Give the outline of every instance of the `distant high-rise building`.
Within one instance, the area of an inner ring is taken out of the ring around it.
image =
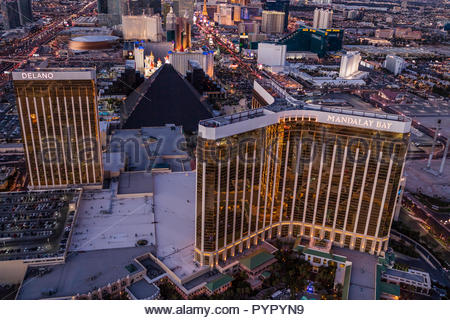
[[[188,19],[186,18],[182,18],[178,17],[177,19],[176,17],[175,38],[175,45],[174,50],[179,51],[183,51],[191,47],[191,24],[190,24]]]
[[[249,33],[258,34],[260,31],[260,24],[256,21],[252,21],[250,28]]]
[[[208,17],[207,6],[207,0],[204,0],[203,6],[202,9],[202,15],[206,17]]]
[[[214,72],[214,51],[195,51],[193,52],[169,52],[169,63],[173,65],[173,66],[181,75],[186,76],[186,73],[189,68],[189,61],[193,60],[197,61],[207,75],[211,78],[213,78]]]
[[[273,43],[267,43],[261,42],[263,43],[259,43],[257,53],[257,63],[262,65],[273,66],[284,66],[286,62],[286,45],[281,45]]]
[[[214,14],[214,21],[218,23],[220,25],[230,25],[228,26],[234,25],[233,18],[233,7],[227,4],[218,4],[217,6],[217,10]]]
[[[361,59],[361,56],[359,52],[347,52],[346,54],[342,56],[341,60],[339,77],[343,78],[347,78],[350,77],[355,74],[358,70]]]
[[[30,180],[30,187],[38,189],[43,188],[89,185],[94,186],[101,186],[103,181],[101,147],[99,139],[99,130],[97,110],[96,78],[94,69],[79,69],[75,68],[63,69],[45,69],[33,71],[20,70],[12,73],[15,90],[18,112],[21,126],[27,167]]]
[[[32,22],[33,22],[32,5],[32,4],[31,0],[17,0],[19,13],[20,23],[23,26]]]
[[[242,21],[241,20],[241,6],[237,5],[234,5],[233,8],[233,21],[238,22]]]
[[[247,0],[231,0],[231,3],[236,4],[238,4],[242,6],[245,6],[251,1]]]
[[[260,31],[260,25],[257,21],[253,21],[251,22],[242,22],[238,24],[238,31],[240,34],[245,33],[249,33],[258,34]]]
[[[121,17],[123,13],[123,4],[125,0],[97,0],[98,20],[100,25],[104,25],[109,26],[117,25],[121,23]]]
[[[175,41],[176,39],[176,34],[175,36],[177,22],[177,18],[174,12],[172,7],[170,7],[169,11],[166,16],[165,24],[166,36],[166,40],[169,41]]]
[[[332,20],[333,12],[332,10],[317,9],[317,7],[314,11],[313,26],[313,28],[320,29],[324,29],[331,28],[332,24]]]
[[[263,9],[267,11],[276,11],[285,13],[284,18],[283,26],[284,30],[286,30],[288,25],[289,15],[289,9],[290,1],[288,0],[266,0],[266,1],[263,6]]]
[[[342,49],[343,37],[344,33],[342,29],[327,29],[323,30],[319,29],[313,29],[303,25],[299,25],[299,29],[278,41],[281,44],[287,44],[287,52],[294,51],[310,51],[318,54],[319,57],[323,57],[330,51],[337,51]]]
[[[264,11],[266,10],[262,11],[262,16],[261,31],[265,33],[283,33],[284,29],[284,19],[285,13],[276,11]]]
[[[161,17],[158,15],[149,16],[145,15],[141,15],[137,16],[122,16],[122,24],[123,36],[125,40],[150,40],[154,42],[158,42],[162,41],[162,32]]]
[[[165,27],[166,27],[166,31],[173,30],[177,29],[176,28],[176,22],[177,22],[176,18],[177,18],[175,13],[174,12],[172,7],[170,7],[170,9],[166,16]]]
[[[18,9],[18,5],[17,1],[13,0],[9,1],[3,1],[1,4],[1,9],[3,18],[4,26],[5,29],[12,29],[20,27],[20,21]]]
[[[172,8],[172,10],[173,12],[172,3],[173,2],[163,1],[161,3],[161,12],[163,24],[165,26],[167,14],[169,13]]]
[[[137,44],[134,49],[134,54],[135,66],[136,70],[142,73],[143,74],[144,73],[145,65],[145,59],[144,46],[141,44]]]
[[[1,9],[3,17],[5,29],[11,29],[20,27],[33,22],[33,16],[32,11],[31,0],[4,0],[1,4]]]
[[[122,15],[150,15],[154,14],[161,13],[161,0],[121,0],[123,9],[122,10]]]
[[[246,23],[242,22],[237,25],[238,29],[238,33],[241,34],[245,33],[246,29],[245,24]]]
[[[173,0],[173,7],[175,14],[176,12],[177,17],[184,17],[188,19],[189,23],[193,23],[194,4],[194,0]]]
[[[122,16],[137,15],[149,15],[157,13],[161,13],[161,0],[97,0],[98,18],[100,25],[112,26],[117,25],[122,23]]]
[[[183,22],[184,24],[183,43],[183,48],[186,49],[190,48],[191,46],[191,25],[186,18]]]
[[[373,254],[378,254],[387,249],[392,220],[398,198],[408,144],[411,121],[402,117],[360,112],[344,112],[337,109],[305,105],[296,107],[279,105],[273,105],[237,114],[200,121],[197,146],[196,232],[194,257],[199,264],[212,267],[267,239],[285,238],[298,239],[323,239],[335,245]],[[264,91],[260,95],[271,95]]]
[[[401,73],[406,66],[406,62],[403,58],[393,55],[387,55],[385,60],[383,64],[384,67],[395,75],[397,75]]]

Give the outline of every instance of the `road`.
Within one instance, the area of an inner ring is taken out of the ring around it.
[[[395,260],[397,261],[411,266],[417,268],[424,270],[432,275],[432,279],[436,280],[444,285],[449,285],[449,272],[443,268],[441,264],[427,249],[412,239],[395,230],[391,230],[391,234],[398,237],[407,243],[415,247],[415,249],[424,255],[433,266],[432,268],[422,257],[417,259],[404,256],[405,257]]]
[[[212,37],[213,41],[217,44],[224,48],[234,59],[238,64],[238,65],[242,67],[246,70],[250,72],[251,75],[260,79],[263,76],[249,64],[243,60],[241,58],[235,51],[233,45],[221,39],[221,37],[216,35],[214,27],[211,25],[207,25],[207,20],[203,19],[204,20],[203,24],[197,22],[196,24],[198,28],[202,30],[206,34]],[[201,21],[198,18],[197,21]]]
[[[0,87],[5,85],[10,79],[9,73],[19,68],[27,62],[29,58],[35,54],[40,47],[52,41],[60,31],[66,28],[65,22],[71,19],[75,19],[81,16],[92,14],[93,10],[96,5],[97,1],[94,0],[87,3],[88,4],[81,3],[75,6],[73,11],[56,19],[39,30],[29,34],[20,40],[0,51],[0,59],[13,60],[21,61],[13,65],[10,61],[0,66],[0,70],[2,73],[0,76]]]
[[[421,202],[414,196],[405,190],[404,195],[404,199],[408,200],[410,203],[414,204],[415,208],[413,209],[414,213],[418,214],[421,219],[426,221],[426,224],[431,226],[437,234],[439,234],[446,239],[448,239],[450,235],[450,229],[434,216],[433,212]]]

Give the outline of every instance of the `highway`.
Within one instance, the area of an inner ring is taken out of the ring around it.
[[[1,73],[0,78],[0,86],[4,86],[10,79],[9,73],[19,68],[27,62],[29,58],[35,54],[40,47],[52,41],[57,35],[61,31],[66,28],[65,22],[79,17],[85,15],[91,15],[98,1],[89,1],[87,4],[81,3],[74,6],[73,11],[63,16],[59,17],[39,30],[29,34],[15,43],[0,51],[0,60],[6,60],[6,62],[0,64],[0,70]],[[20,62],[13,64],[11,60]]]
[[[438,219],[434,215],[428,208],[413,195],[406,191],[404,193],[404,200],[408,201],[414,205],[413,209],[414,213],[418,215],[418,217],[425,221],[427,225],[433,226],[434,231],[442,237],[440,238],[448,239],[450,236],[450,232],[449,228],[445,225]]]

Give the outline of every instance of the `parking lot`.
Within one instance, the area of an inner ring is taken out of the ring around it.
[[[50,258],[64,255],[68,241],[69,236],[76,213],[78,199],[81,195],[81,190],[77,189],[73,190],[65,190],[38,192],[24,192],[4,193],[0,194],[0,260],[37,259]]]
[[[7,142],[21,142],[21,133],[18,116],[15,112],[15,105],[12,103],[0,103],[0,141]]]

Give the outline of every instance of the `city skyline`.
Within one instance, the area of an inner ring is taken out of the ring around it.
[[[408,302],[387,304],[368,314],[376,318],[385,313],[411,318],[424,317],[411,306],[415,300],[448,300],[450,296],[450,170],[449,153],[450,85],[449,80],[450,8],[444,0],[371,2],[339,0],[290,1],[286,0],[226,0],[222,1],[164,0],[96,0],[60,1],[1,0],[0,37],[0,300],[31,300],[37,316],[58,314],[58,307],[40,311],[41,300],[71,300],[76,307],[73,317],[86,311],[77,300],[145,300],[145,314],[157,318],[163,314],[222,318],[223,314],[239,317],[286,318],[290,316],[323,317],[333,310],[333,316],[360,317],[365,314],[353,307],[363,302],[350,301],[352,313],[322,307],[322,303],[311,304],[309,300],[413,300]],[[116,318],[130,305],[124,301],[124,309],[110,316],[101,304],[93,304],[93,313]],[[26,307],[10,315],[11,303],[2,304],[1,317],[23,317]],[[182,304],[180,313],[171,308]],[[228,300],[224,304],[208,300]]]

